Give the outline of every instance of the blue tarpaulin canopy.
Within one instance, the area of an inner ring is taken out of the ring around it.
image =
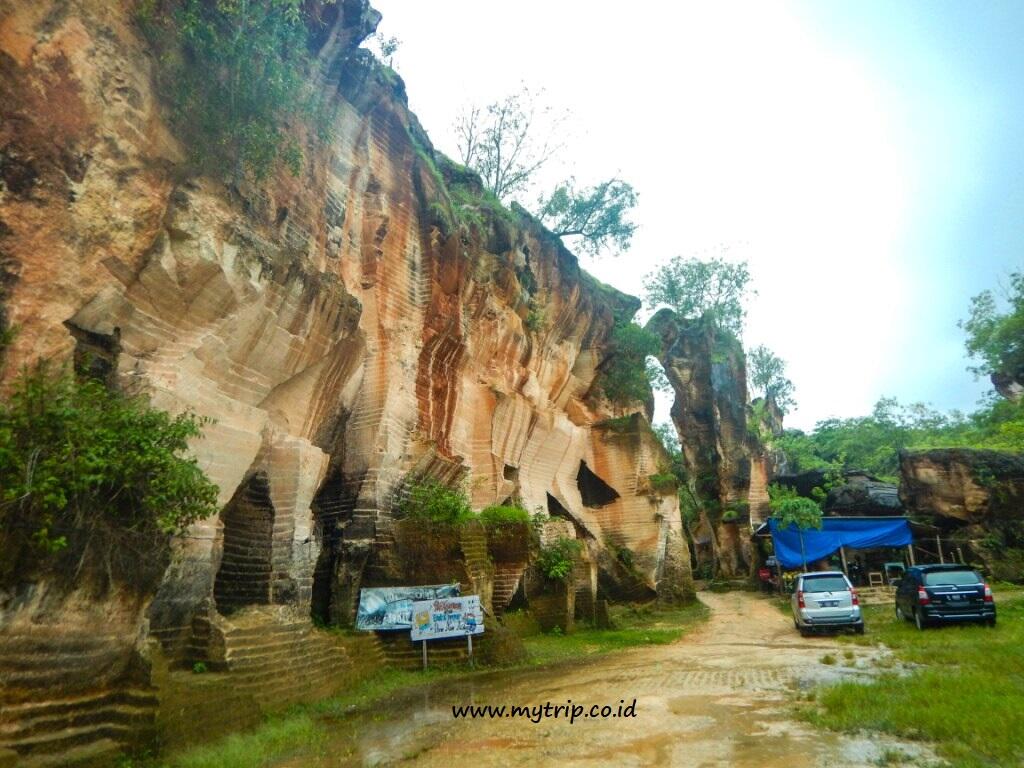
[[[785,568],[802,567],[805,561],[809,563],[828,557],[843,547],[851,549],[861,549],[879,547],[902,547],[912,543],[912,537],[908,521],[903,518],[846,518],[824,517],[822,521],[822,529],[804,529],[803,534],[803,556],[801,552],[800,532],[794,524],[785,529],[780,528],[776,519],[770,518],[768,522],[773,541],[775,556]]]

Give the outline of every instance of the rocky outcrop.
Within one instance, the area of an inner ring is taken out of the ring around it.
[[[876,516],[900,515],[904,512],[899,497],[899,486],[884,482],[866,473],[849,471],[844,473],[844,482],[831,488],[827,494],[824,506],[825,513],[831,515]]]
[[[215,628],[223,622],[308,623],[311,611],[342,624],[351,617],[359,586],[391,580],[397,539],[393,512],[411,477],[467,483],[475,507],[512,500],[568,518],[600,563],[609,543],[629,550],[640,593],[683,596],[689,589],[689,566],[675,494],[647,487],[644,478],[657,471],[659,449],[639,426],[626,436],[596,425],[617,414],[602,401],[593,384],[615,320],[632,316],[640,303],[591,279],[559,241],[522,213],[501,216],[482,206],[471,225],[453,220],[445,186],[455,181],[408,109],[401,84],[356,48],[379,17],[361,0],[324,5],[313,74],[334,114],[328,137],[302,136],[306,161],[297,179],[283,173],[259,185],[184,174],[184,149],[168,128],[154,84],[152,57],[131,16],[131,5],[85,0],[15,4],[0,0],[0,299],[3,323],[19,329],[2,363],[7,377],[34,358],[91,360],[92,372],[172,413],[188,409],[213,420],[193,450],[220,491],[221,512],[174,542],[174,558],[155,595],[135,595],[109,631],[118,637],[107,686],[150,686],[146,655],[156,652],[173,669],[219,658]],[[687,436],[694,461],[705,436],[726,446],[717,461],[726,498],[740,498],[750,468],[730,429],[743,431],[729,398],[744,385],[723,380],[714,407],[729,412],[717,430]],[[20,648],[21,626],[69,622],[65,598],[36,603],[20,592],[3,597],[0,644]],[[481,565],[468,564],[467,587],[488,576]],[[531,306],[542,309],[543,323],[526,323]],[[123,730],[107,728],[101,738],[116,740]]]
[[[765,425],[755,425],[748,410],[745,357],[739,341],[705,321],[682,319],[669,309],[662,309],[651,318],[646,328],[660,338],[662,346],[660,361],[676,396],[670,413],[678,433],[691,488],[700,506],[698,522],[691,528],[699,565],[729,579],[749,575],[755,564],[749,533],[751,521],[762,522],[768,515],[768,486],[775,472],[776,457],[764,446],[758,436],[758,426],[765,426],[771,434],[773,417],[781,424],[781,415],[769,408]]]
[[[1018,402],[1024,394],[1024,370],[1018,370],[1013,373],[1001,372],[994,372],[990,375],[990,379],[994,387],[999,394],[1005,398],[1013,402]]]
[[[937,449],[925,451],[905,451],[900,454],[900,498],[910,515],[934,524],[984,562],[996,577],[1018,581],[1024,580],[1024,516],[1021,511],[1024,494],[1024,456],[993,451],[962,449]]]

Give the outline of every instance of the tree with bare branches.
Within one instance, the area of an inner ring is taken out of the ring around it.
[[[501,200],[505,201],[528,188],[535,173],[552,158],[562,145],[551,141],[550,134],[539,136],[538,122],[548,120],[552,130],[562,119],[557,117],[552,120],[550,108],[539,106],[536,97],[524,86],[517,92],[484,107],[472,106],[465,109],[458,117],[455,124],[459,155],[463,164],[479,173],[486,188]]]

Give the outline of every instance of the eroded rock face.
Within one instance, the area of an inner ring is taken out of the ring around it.
[[[660,450],[646,433],[623,440],[593,426],[614,414],[595,392],[594,381],[615,318],[632,316],[640,302],[593,281],[564,247],[527,217],[489,218],[481,229],[455,228],[436,219],[440,178],[413,145],[431,148],[404,99],[404,85],[385,77],[357,47],[379,18],[362,0],[325,4],[314,75],[336,111],[327,142],[305,137],[306,163],[297,179],[282,173],[259,187],[186,174],[183,149],[167,127],[153,85],[151,56],[131,19],[131,3],[77,2],[0,3],[0,303],[3,322],[20,330],[3,363],[7,377],[34,358],[91,360],[97,374],[169,411],[191,410],[214,420],[193,450],[220,491],[222,511],[174,543],[174,559],[153,601],[143,595],[124,631],[132,650],[156,636],[173,661],[199,657],[210,627],[255,605],[287,606],[308,619],[315,594],[332,620],[350,618],[359,586],[386,580],[395,541],[392,513],[410,475],[467,482],[475,507],[517,498],[530,510],[558,511],[599,555],[610,539],[631,550],[638,584],[650,594],[685,595],[690,584],[675,495],[647,489],[642,479],[657,471]],[[580,480],[581,465],[615,492],[614,499],[595,504]],[[744,457],[729,450],[725,477],[745,473]],[[532,301],[546,321],[532,331],[525,323]]]
[[[762,522],[768,515],[768,486],[775,472],[776,457],[761,444],[755,429],[749,428],[745,357],[739,342],[704,322],[681,319],[666,308],[655,314],[646,327],[662,339],[661,363],[676,396],[670,414],[676,427],[693,490],[702,503],[699,522],[692,528],[699,564],[713,563],[718,574],[730,578],[748,576],[755,564],[749,533],[750,521]],[[781,426],[781,414],[774,408],[768,408],[769,431],[777,421]]]
[[[929,520],[969,548],[969,552],[983,560],[998,578],[1024,581],[1024,516],[1021,511],[1024,494],[1024,456],[993,451],[962,449],[936,449],[925,451],[909,451],[900,453],[900,498],[910,515]]]

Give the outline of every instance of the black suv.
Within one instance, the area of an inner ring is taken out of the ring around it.
[[[996,624],[996,610],[991,590],[976,571],[966,565],[921,565],[908,568],[900,583],[895,595],[895,608],[898,619],[912,619],[920,630],[937,623],[969,621],[985,622],[991,626]]]

